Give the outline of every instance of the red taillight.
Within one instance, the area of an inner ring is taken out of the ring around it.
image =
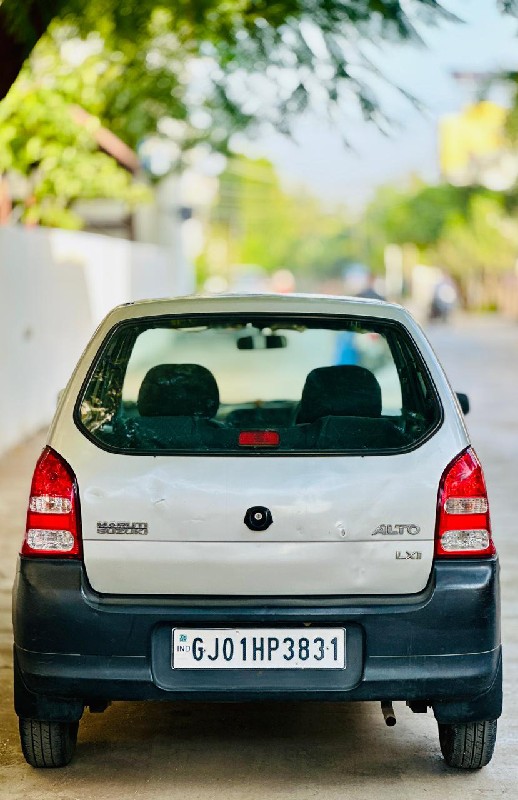
[[[264,447],[274,447],[279,445],[280,441],[280,437],[278,431],[242,431],[239,435],[239,446]]]
[[[443,474],[439,488],[435,545],[435,552],[437,557],[480,557],[493,555],[496,551],[491,535],[489,508],[485,482],[481,465],[474,451],[470,447],[452,462]]]
[[[32,481],[27,517],[26,532],[21,551],[23,556],[80,558],[81,553],[80,526],[76,479],[69,465],[51,448],[46,447],[37,462]]]

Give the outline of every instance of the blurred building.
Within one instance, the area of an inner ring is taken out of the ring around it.
[[[493,102],[486,100],[469,105],[459,113],[444,116],[439,123],[439,153],[441,173],[445,180],[457,186],[480,185],[495,191],[506,191],[518,180],[518,153],[510,145],[505,133],[505,125],[508,112],[505,108]]]
[[[135,240],[135,211],[127,208],[126,204],[116,200],[100,198],[85,200],[79,200],[74,205],[74,209],[84,221],[84,230],[89,232],[100,233],[124,239]],[[115,160],[119,165],[133,176],[137,176],[141,170],[141,164],[136,153],[111,131],[104,127],[93,127],[93,135],[99,149]],[[88,127],[92,119],[91,115],[79,106],[72,106],[71,113],[74,121],[83,127]]]

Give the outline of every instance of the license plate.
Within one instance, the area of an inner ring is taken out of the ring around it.
[[[314,628],[292,629],[177,629],[172,630],[172,669],[344,669],[346,665],[345,629]]]

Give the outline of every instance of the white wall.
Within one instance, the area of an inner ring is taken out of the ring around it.
[[[0,227],[0,454],[49,422],[55,409],[57,393],[65,385],[78,358],[98,323],[114,305],[139,299],[185,293],[185,282],[170,250],[153,245],[130,242],[100,235],[54,230]]]

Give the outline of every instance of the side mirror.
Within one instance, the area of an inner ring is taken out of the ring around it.
[[[465,393],[461,393],[457,392],[456,395],[460,405],[462,411],[464,415],[468,414],[470,410],[470,402],[468,397]]]

